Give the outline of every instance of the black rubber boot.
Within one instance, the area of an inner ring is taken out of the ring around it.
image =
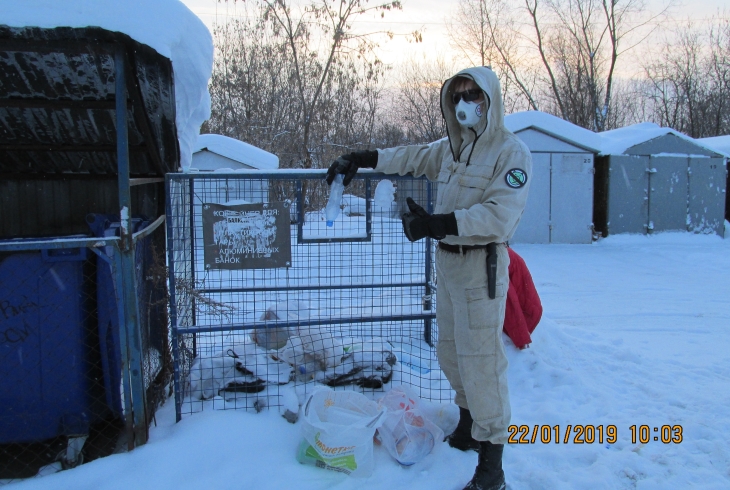
[[[479,442],[472,438],[471,432],[473,420],[469,410],[459,407],[460,413],[459,421],[457,427],[453,433],[446,437],[446,440],[451,447],[464,451],[474,450],[475,451],[479,451]]]
[[[506,486],[504,474],[502,467],[502,457],[504,445],[500,444],[494,444],[487,441],[480,443],[478,464],[474,475],[472,479],[463,490],[504,490]]]

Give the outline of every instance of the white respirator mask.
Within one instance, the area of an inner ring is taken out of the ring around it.
[[[464,127],[471,128],[477,125],[480,121],[483,115],[483,102],[467,102],[462,99],[455,105],[455,113],[459,124]]]

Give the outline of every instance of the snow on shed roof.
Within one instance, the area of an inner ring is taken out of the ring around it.
[[[139,42],[147,45],[171,60],[174,72],[176,108],[176,125],[180,147],[180,158],[183,169],[190,168],[193,149],[201,124],[210,117],[210,97],[207,85],[212,72],[213,52],[212,36],[202,21],[178,0],[63,0],[0,0],[1,23],[13,27],[31,26],[44,28],[97,26],[110,31],[123,32]]]
[[[704,138],[700,138],[696,140],[705,146],[725,155],[726,157],[730,157],[730,135],[726,135],[722,136]]]
[[[666,135],[671,134],[688,142],[712,152],[726,156],[724,152],[719,152],[715,148],[700,140],[694,139],[674,129],[660,126],[654,123],[645,122],[600,133],[602,143],[600,155],[619,155],[624,153],[629,149],[635,146]]]
[[[264,150],[239,140],[222,135],[212,134],[203,134],[198,137],[194,150],[194,153],[207,149],[207,150],[258,169],[275,169],[279,167],[279,160],[277,156]]]
[[[539,111],[524,111],[515,113],[505,116],[505,124],[508,129],[514,133],[531,128],[535,129],[554,137],[583,148],[597,153],[601,147],[600,135],[594,132],[578,126],[553,115]]]

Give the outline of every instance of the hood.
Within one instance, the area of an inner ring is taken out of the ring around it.
[[[480,123],[479,128],[479,140],[487,143],[494,139],[496,135],[504,130],[504,109],[499,81],[496,75],[489,67],[471,67],[463,70],[444,82],[441,91],[441,107],[454,160],[456,160],[464,143],[464,138],[468,136],[468,132],[463,130],[456,117],[453,103],[451,99],[453,82],[455,78],[460,76],[472,79],[481,89],[489,99],[489,106],[486,116],[486,128]]]

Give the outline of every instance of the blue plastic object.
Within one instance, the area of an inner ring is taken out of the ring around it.
[[[0,255],[0,443],[32,442],[62,435],[88,434],[90,423],[104,414],[96,400],[100,393],[93,376],[94,349],[89,344],[93,316],[89,314],[92,307],[89,300],[90,286],[83,275],[88,264],[86,248],[72,249],[43,250]]]
[[[57,436],[87,435],[93,422],[123,414],[122,385],[122,366],[118,307],[119,297],[110,263],[83,248],[41,249],[35,251],[0,254],[0,444],[43,441]],[[136,291],[139,299],[147,297],[149,293],[143,272],[151,259],[150,238],[138,242],[135,253],[137,273]],[[119,225],[114,216],[92,214],[86,218],[94,236],[118,236]],[[136,217],[133,221],[133,232],[141,231],[150,222]],[[114,247],[107,247],[106,253],[113,261]]]

